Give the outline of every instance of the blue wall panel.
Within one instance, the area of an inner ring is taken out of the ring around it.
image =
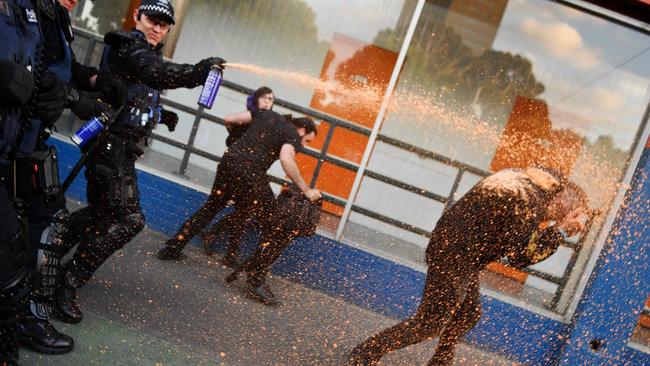
[[[650,144],[645,150],[633,176],[631,188],[626,195],[623,206],[619,211],[615,222],[601,256],[598,261],[574,316],[570,344],[566,346],[561,364],[570,365],[650,365],[650,355],[635,350],[627,346],[646,299],[650,293],[650,203]],[[598,343],[603,345],[599,347],[594,347]]]

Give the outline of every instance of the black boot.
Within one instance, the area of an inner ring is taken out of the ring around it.
[[[279,305],[280,303],[275,296],[271,290],[269,285],[263,283],[257,286],[253,284],[249,283],[247,290],[247,295],[253,299],[264,304],[265,305],[270,306]]]
[[[181,261],[186,259],[186,255],[182,251],[182,250],[170,245],[166,245],[166,246],[159,250],[157,254],[157,257],[162,260],[171,261]]]
[[[83,315],[77,302],[76,290],[79,286],[79,282],[71,272],[67,268],[61,272],[60,284],[57,288],[55,295],[55,299],[54,314],[61,320],[67,323],[74,324],[81,322],[83,318]]]
[[[20,344],[28,347],[37,352],[49,354],[62,354],[70,352],[73,348],[74,342],[72,338],[57,331],[51,323],[46,319],[41,319],[31,315],[27,315],[18,321],[17,334],[17,338]]]

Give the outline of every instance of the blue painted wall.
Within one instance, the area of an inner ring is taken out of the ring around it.
[[[313,237],[297,239],[287,250],[273,268],[274,273],[327,294],[395,318],[404,318],[412,314],[420,301],[425,275],[410,268],[317,235]],[[483,316],[479,324],[467,335],[467,341],[488,350],[531,365],[553,365],[557,363],[571,329],[568,325],[530,312],[483,295]],[[149,227],[171,236],[182,222],[198,208],[206,198],[205,194],[139,170],[138,175],[143,210]],[[62,177],[66,176],[79,155],[77,147],[57,140],[52,140],[59,150]],[[69,190],[69,197],[85,200],[85,181],[81,175]],[[252,252],[256,239],[255,233],[248,233],[243,252],[246,255]],[[644,296],[637,296],[640,302],[648,295],[648,290]]]
[[[650,292],[650,139],[633,176],[631,188],[626,194],[623,207],[618,213],[615,223],[590,279],[589,284],[581,299],[572,323],[571,341],[563,351],[562,365],[650,365],[650,355],[628,347],[627,342],[632,334],[646,299]],[[598,341],[603,345],[598,348],[594,347]]]

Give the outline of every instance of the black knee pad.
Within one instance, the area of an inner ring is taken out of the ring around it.
[[[144,215],[138,212],[132,213],[125,216],[116,223],[112,225],[108,228],[108,232],[104,239],[105,243],[105,249],[111,253],[122,248],[127,243],[131,240],[140,232],[144,229],[145,220]]]

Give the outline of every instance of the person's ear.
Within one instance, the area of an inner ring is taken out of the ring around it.
[[[134,22],[136,22],[140,19],[138,19],[139,10],[137,8],[135,9],[134,10],[133,16]]]

